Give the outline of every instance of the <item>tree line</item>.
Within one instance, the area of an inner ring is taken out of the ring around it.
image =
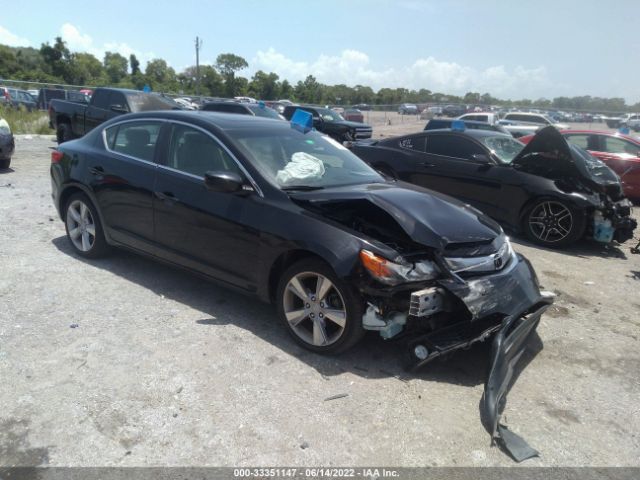
[[[393,105],[403,103],[456,103],[547,108],[551,109],[611,112],[640,111],[640,102],[633,105],[626,105],[624,98],[608,98],[585,96],[511,100],[502,100],[487,93],[469,92],[462,96],[430,91],[426,88],[415,90],[400,88],[381,88],[377,92],[368,86],[326,85],[321,83],[311,74],[294,85],[272,72],[257,71],[251,78],[240,76],[238,72],[248,67],[248,62],[243,58],[232,53],[219,54],[214,65],[200,65],[200,95],[218,97],[249,96],[265,100],[287,99],[306,103],[351,105],[364,103],[374,105]],[[53,44],[45,43],[38,49],[30,47],[11,47],[0,44],[0,78],[59,84],[118,87],[140,89],[148,84],[154,91],[192,95],[198,91],[196,66],[191,66],[178,73],[162,59],[156,58],[149,61],[143,71],[136,55],[131,54],[128,58],[116,52],[106,52],[102,60],[87,52],[71,52],[61,37],[56,37]]]

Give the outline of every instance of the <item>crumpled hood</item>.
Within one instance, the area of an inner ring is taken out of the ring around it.
[[[321,190],[291,194],[292,199],[315,204],[327,204],[334,202],[341,204],[350,201],[369,201],[373,208],[377,207],[390,215],[414,242],[440,250],[451,244],[468,243],[489,243],[502,233],[501,227],[491,219],[475,209],[445,195],[402,182],[393,182],[329,188]]]
[[[570,144],[554,126],[548,126],[538,131],[532,139],[512,161],[512,165],[534,173],[546,174],[559,177],[579,177],[587,184],[596,190],[603,193],[610,191],[613,186],[615,190],[621,190],[620,181],[617,175],[607,166],[584,150]]]

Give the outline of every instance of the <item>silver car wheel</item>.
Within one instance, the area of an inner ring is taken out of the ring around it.
[[[570,233],[573,227],[573,217],[570,210],[566,206],[559,202],[551,201],[546,201],[537,205],[531,212],[528,220],[531,231],[538,239],[546,243],[553,243],[558,242],[566,238]]]
[[[66,223],[68,235],[72,243],[79,251],[86,252],[90,251],[95,243],[96,228],[94,220],[89,208],[82,200],[75,200],[68,205],[66,216]]]
[[[340,339],[345,330],[347,319],[347,314],[344,301],[339,291],[329,279],[322,275],[312,272],[302,272],[291,278],[284,290],[282,301],[287,322],[294,333],[305,342],[314,346],[329,346]]]

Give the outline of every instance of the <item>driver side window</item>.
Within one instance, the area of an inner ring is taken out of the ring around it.
[[[473,155],[485,153],[483,149],[468,139],[459,136],[447,135],[432,135],[427,137],[426,142],[426,152],[432,154],[456,158],[466,160],[473,160]]]
[[[209,171],[242,173],[232,157],[225,151],[223,147],[210,136],[202,131],[182,125],[173,125],[168,160],[168,166],[174,169],[200,177],[204,177],[205,173]]]

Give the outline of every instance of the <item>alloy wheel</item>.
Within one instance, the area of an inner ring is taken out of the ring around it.
[[[283,294],[283,306],[286,319],[293,332],[301,339],[308,344],[321,347],[331,345],[340,339],[345,330],[347,319],[347,314],[345,304],[341,294],[332,282],[325,276],[312,272],[301,272],[291,278],[287,284]]]
[[[571,232],[573,225],[573,217],[571,211],[563,203],[552,201],[546,201],[537,205],[532,210],[529,216],[528,221],[530,229],[534,236],[544,243],[555,243],[564,240]]]
[[[79,250],[83,252],[89,252],[95,243],[96,237],[96,228],[94,220],[89,207],[82,201],[78,199],[71,202],[68,207],[66,217],[66,221],[68,234],[74,246]]]

